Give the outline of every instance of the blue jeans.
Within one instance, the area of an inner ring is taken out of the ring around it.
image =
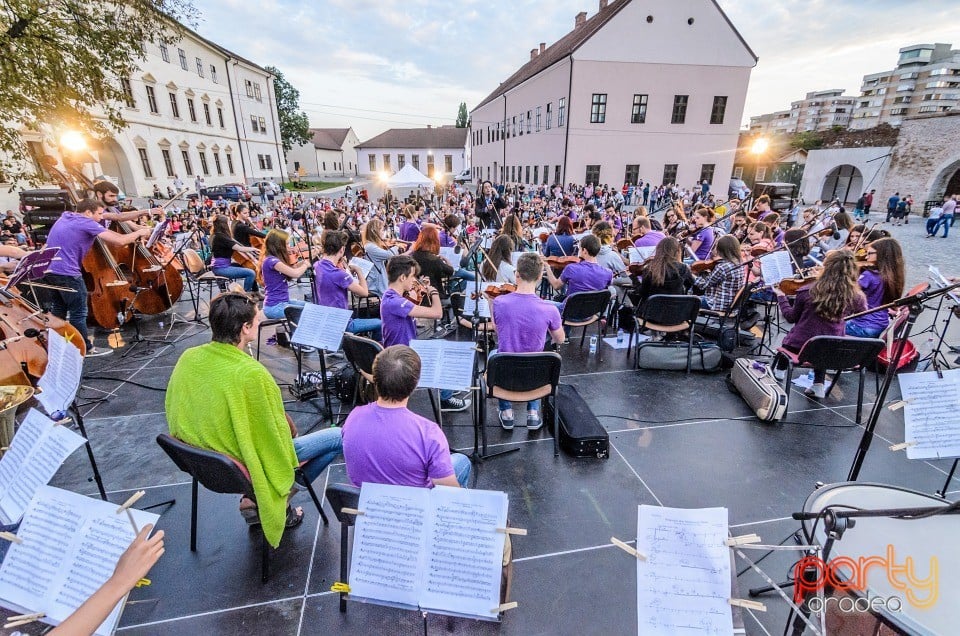
[[[936,231],[936,228],[939,223],[939,217],[932,217],[927,219],[926,224],[926,231],[928,235],[934,235]]]
[[[878,337],[883,330],[882,328],[866,328],[857,324],[852,321],[847,321],[845,328],[846,335],[857,337],[870,338]]]
[[[56,290],[44,290],[51,313],[61,319],[69,319],[70,324],[78,330],[89,348],[93,346],[88,336],[87,325],[87,314],[88,310],[87,295],[87,290],[82,276],[76,277],[54,274],[48,274],[43,278],[43,282],[56,286],[68,288],[77,291],[73,292],[63,292]]]
[[[212,272],[216,275],[234,280],[243,280],[243,287],[245,292],[250,292],[253,288],[256,278],[256,274],[253,270],[233,265],[226,267],[214,268]]]
[[[307,480],[311,483],[316,480],[326,467],[336,459],[342,452],[341,428],[328,428],[298,437],[293,438],[293,444],[298,460],[304,463],[302,470]]]
[[[537,411],[539,414],[541,399],[537,399],[527,402],[527,411]],[[505,400],[499,399],[498,404],[499,410],[502,411],[512,409],[512,402]],[[490,352],[490,357],[499,351],[495,349]]]
[[[289,306],[296,306],[303,307],[306,303],[301,300],[289,300],[289,301],[270,306],[263,306],[263,314],[269,319],[281,319],[285,318],[284,309]]]
[[[460,453],[451,453],[450,457],[453,467],[455,475],[459,484],[463,488],[467,488],[472,469],[472,465],[468,457]]]
[[[953,219],[953,215],[949,215],[947,216],[941,216],[937,223],[934,227],[932,234],[935,235],[941,226],[943,227],[943,236],[945,239],[948,235],[949,228],[952,226]]]
[[[380,319],[374,319],[356,318],[351,320],[347,327],[346,331],[354,334],[361,333],[369,333],[372,339],[378,341],[382,341],[382,323]]]

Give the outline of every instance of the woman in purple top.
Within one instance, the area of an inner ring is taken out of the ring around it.
[[[284,319],[284,309],[288,306],[304,306],[304,300],[291,300],[288,285],[289,281],[298,279],[303,276],[309,266],[309,261],[303,261],[296,265],[289,265],[288,260],[288,245],[289,235],[285,232],[278,230],[271,230],[266,236],[264,249],[266,256],[261,266],[261,274],[264,282],[265,296],[263,307],[263,314],[270,319]]]
[[[866,256],[867,266],[860,275],[858,282],[866,297],[868,309],[897,300],[903,293],[905,284],[905,268],[902,250],[898,242],[892,238],[883,238],[866,244]],[[846,333],[853,336],[864,337],[876,337],[886,328],[889,321],[888,312],[884,310],[871,313],[846,322]]]
[[[700,207],[694,212],[691,220],[693,224],[697,229],[695,234],[690,240],[690,248],[695,254],[697,260],[708,260],[715,241],[715,235],[712,228],[708,226],[713,222],[715,215],[712,209],[704,207]]]
[[[328,230],[323,233],[322,246],[324,256],[314,264],[314,302],[319,305],[348,310],[348,292],[360,298],[368,297],[369,291],[362,271],[358,265],[340,266],[345,263],[345,253],[348,237],[344,232]],[[354,318],[349,322],[346,330],[351,333],[367,333],[375,340],[381,340],[381,320]]]
[[[413,205],[408,205],[404,208],[403,215],[405,219],[400,225],[398,229],[398,237],[401,241],[410,242],[414,242],[418,238],[420,231],[420,227],[416,220],[416,210]]]
[[[866,300],[857,283],[857,266],[852,253],[846,250],[836,250],[829,253],[823,263],[823,271],[813,284],[799,289],[792,305],[778,285],[774,288],[782,316],[795,325],[784,338],[781,347],[793,353],[798,353],[809,339],[820,335],[841,336],[844,330],[843,316],[866,309]],[[814,369],[814,384],[806,393],[813,397],[824,398],[826,369]],[[779,353],[775,361],[775,376],[782,380],[788,359]]]

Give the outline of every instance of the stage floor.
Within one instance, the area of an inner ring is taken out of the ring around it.
[[[854,422],[857,374],[845,374],[831,397],[819,403],[794,390],[786,422],[761,424],[741,399],[727,390],[723,373],[691,374],[630,370],[625,353],[604,346],[602,363],[575,339],[563,347],[563,382],[575,385],[610,433],[611,452],[608,460],[555,458],[549,431],[501,430],[491,402],[487,427],[492,447],[520,449],[475,467],[472,487],[504,491],[509,495],[511,525],[530,531],[514,541],[515,570],[512,598],[520,607],[506,613],[501,625],[437,616],[427,617],[429,633],[576,634],[633,634],[637,633],[636,570],[631,557],[608,543],[612,535],[632,542],[636,537],[637,504],[657,504],[676,507],[727,507],[734,534],[758,533],[765,543],[778,543],[799,527],[789,515],[800,510],[817,482],[844,481],[864,429]],[[158,522],[166,534],[166,553],[150,575],[152,585],[132,591],[120,624],[123,634],[400,634],[423,634],[423,621],[418,613],[350,602],[346,615],[337,611],[338,596],[328,590],[338,577],[339,524],[327,505],[331,525],[323,525],[306,492],[295,498],[305,511],[305,523],[287,533],[273,556],[270,582],[260,583],[260,533],[249,530],[237,511],[238,497],[200,491],[198,552],[189,551],[190,483],[154,442],[157,434],[166,431],[163,389],[182,350],[209,341],[209,329],[183,322],[160,332],[152,318],[143,325],[147,336],[168,335],[169,345],[141,345],[124,360],[116,353],[87,361],[81,397],[87,430],[111,501],[120,502],[137,489],[147,490],[141,506],[176,498]],[[903,441],[902,414],[884,409],[860,481],[896,485],[931,493],[942,487],[951,462],[910,461],[887,446]],[[776,595],[765,596],[768,612],[745,611],[743,619],[747,634],[781,633],[788,609]],[[85,453],[78,450],[55,476],[53,485],[89,494],[97,493]],[[279,382],[289,382],[297,369],[291,351],[264,344],[263,360]],[[444,431],[455,449],[473,445],[470,411],[445,415]],[[320,399],[287,404],[301,431],[320,425]],[[797,554],[783,551],[763,561],[763,567],[776,581],[785,579]],[[328,483],[347,482],[343,463],[336,463],[314,484],[320,494]],[[741,596],[763,581],[751,571],[739,578]],[[431,416],[425,392],[417,391],[411,405],[414,411]],[[869,374],[864,420],[874,395],[874,375]],[[335,401],[334,409],[342,416],[349,408]],[[960,489],[957,480],[950,487],[952,499]],[[315,353],[306,366],[319,368]],[[888,399],[900,395],[895,384]]]

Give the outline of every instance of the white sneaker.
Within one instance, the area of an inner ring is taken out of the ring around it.
[[[821,399],[825,398],[826,389],[824,383],[814,383],[805,393],[807,396],[816,398]]]

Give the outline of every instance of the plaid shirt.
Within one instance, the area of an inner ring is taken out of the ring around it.
[[[725,260],[716,265],[709,275],[701,275],[696,278],[695,285],[698,289],[704,290],[704,295],[711,309],[717,311],[727,310],[733,303],[736,295],[745,283],[745,267]]]

